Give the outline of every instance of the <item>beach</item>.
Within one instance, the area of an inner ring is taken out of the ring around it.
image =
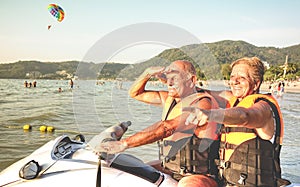
[[[204,87],[202,88],[214,90],[217,88],[224,89],[230,89],[228,85],[227,81],[222,80],[213,80],[209,81],[200,81],[204,83]],[[284,93],[300,93],[300,81],[296,82],[297,81],[293,82],[285,82]],[[270,87],[270,82],[266,82],[264,81],[261,86],[260,89],[261,93],[270,92],[269,85]],[[276,89],[274,93],[276,94]],[[277,83],[276,84],[277,86]]]
[[[292,83],[286,84],[286,86],[284,88],[284,93],[300,93],[300,82],[294,82]],[[270,83],[266,82],[264,82],[261,86],[261,91],[267,92],[269,91],[269,87]]]

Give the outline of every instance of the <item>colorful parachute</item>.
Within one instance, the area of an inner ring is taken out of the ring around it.
[[[57,19],[57,21],[61,22],[64,18],[64,14],[65,14],[63,9],[59,6],[55,4],[49,4],[48,7],[49,12]]]

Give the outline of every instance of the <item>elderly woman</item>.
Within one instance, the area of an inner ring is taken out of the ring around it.
[[[232,96],[226,109],[218,109],[206,110],[190,107],[184,108],[183,111],[192,112],[187,119],[186,124],[192,124],[200,126],[210,121],[224,124],[222,129],[220,151],[219,172],[226,185],[231,186],[279,186],[283,183],[288,184],[289,182],[281,178],[281,172],[279,155],[282,143],[283,131],[283,120],[278,103],[271,95],[261,94],[259,92],[260,86],[263,80],[264,70],[264,64],[256,57],[251,58],[242,58],[236,61],[231,64],[232,70],[229,83]]]

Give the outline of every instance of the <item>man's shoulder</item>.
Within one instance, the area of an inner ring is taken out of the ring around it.
[[[197,92],[192,94],[188,96],[183,99],[182,100],[183,103],[189,103],[190,105],[195,104],[201,101],[206,100],[214,100],[214,98],[210,95],[204,91],[202,92]]]

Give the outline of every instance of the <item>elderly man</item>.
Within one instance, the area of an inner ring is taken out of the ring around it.
[[[100,143],[100,151],[104,152],[113,153],[121,152],[128,148],[135,147],[151,143],[156,141],[160,141],[159,146],[159,153],[163,172],[169,171],[175,179],[179,180],[178,186],[186,186],[191,187],[195,186],[210,187],[218,186],[217,182],[217,175],[218,171],[214,161],[218,156],[219,142],[218,125],[214,122],[209,122],[202,126],[192,127],[184,124],[189,114],[190,113],[182,113],[182,108],[190,106],[208,110],[218,108],[218,104],[213,97],[203,90],[196,89],[197,78],[194,66],[189,61],[181,60],[172,62],[168,67],[151,67],[145,70],[139,78],[133,84],[129,92],[131,97],[143,102],[154,105],[163,107],[162,119],[140,132],[120,141]],[[166,78],[166,82],[168,87],[168,91],[162,90],[158,91],[154,90],[145,90],[145,87],[150,78],[154,76],[158,78]]]

